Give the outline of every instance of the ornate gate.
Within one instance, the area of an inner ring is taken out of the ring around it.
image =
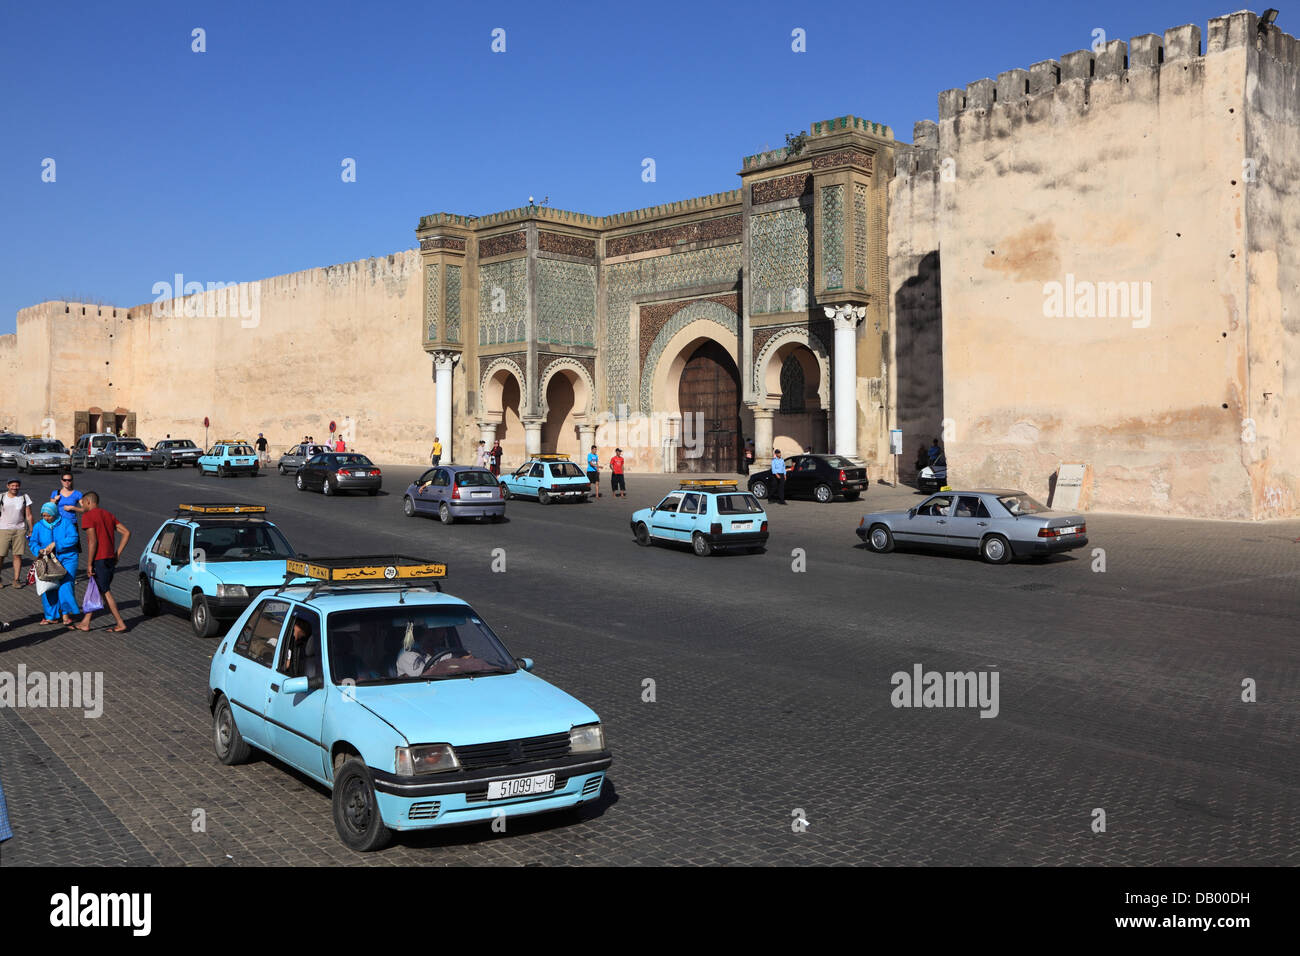
[[[735,365],[725,348],[715,342],[707,342],[694,352],[684,367],[679,386],[679,405],[682,416],[682,443],[678,450],[678,471],[697,473],[734,473],[738,471],[740,446],[739,375]]]

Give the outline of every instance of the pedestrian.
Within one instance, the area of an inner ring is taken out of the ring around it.
[[[264,466],[269,464],[268,444],[263,433],[259,433],[255,444],[258,454],[259,462]]]
[[[594,496],[597,499],[601,498],[599,484],[599,465],[596,445],[592,445],[589,453],[587,457],[587,477],[590,484],[595,493]]]
[[[17,477],[9,479],[6,492],[0,499],[2,506],[0,513],[0,573],[4,558],[12,554],[13,585],[16,589],[24,586],[25,581],[21,579],[22,560],[27,538],[34,524],[30,497],[21,491],[21,482]]]
[[[443,447],[439,437],[435,435],[430,455],[431,465],[436,467],[440,464],[440,460],[443,452]]]
[[[936,464],[943,453],[938,438],[934,438],[930,447],[927,453],[930,465]]]
[[[772,486],[769,496],[774,503],[786,505],[785,496],[786,464],[779,449],[774,449],[771,466]]]
[[[340,436],[336,439],[335,444],[334,451],[338,453],[346,452],[346,445],[340,434]]]
[[[748,475],[753,465],[755,457],[754,439],[750,438],[745,441],[743,468],[742,474]]]
[[[47,589],[40,594],[44,612],[43,625],[57,624],[55,617],[59,615],[64,626],[73,624],[71,615],[82,613],[75,596],[74,585],[79,561],[80,539],[75,521],[62,514],[54,501],[47,501],[41,506],[42,520],[35,525],[28,539],[28,545],[33,555],[52,554],[66,571],[56,587]]]
[[[611,472],[611,492],[614,497],[627,497],[624,473],[625,462],[620,448],[616,448],[615,455],[610,459],[609,464]]]
[[[478,447],[477,462],[479,466],[485,469],[489,467],[489,453],[485,441],[479,440]]]
[[[492,474],[499,477],[502,454],[502,447],[499,439],[496,439],[490,451],[491,465]]]
[[[86,533],[91,575],[102,597],[103,602],[115,618],[115,625],[111,630],[117,633],[125,632],[127,628],[110,589],[117,562],[130,539],[130,530],[120,523],[112,513],[100,507],[97,492],[87,491],[81,501],[81,524]],[[80,624],[70,625],[77,630],[89,631],[93,612],[87,610]],[[115,538],[119,533],[122,537],[120,544],[115,545]]]

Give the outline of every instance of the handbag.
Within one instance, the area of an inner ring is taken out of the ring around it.
[[[34,564],[28,566],[26,581],[27,585],[34,585],[37,583],[37,579]]]
[[[38,580],[59,583],[66,575],[66,570],[53,554],[45,554],[38,557],[34,563],[35,573]]]
[[[89,576],[85,593],[82,600],[82,611],[86,613],[103,610],[103,604],[102,597],[93,574]]]

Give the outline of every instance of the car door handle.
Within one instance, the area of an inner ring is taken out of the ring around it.
[[[980,521],[976,523],[982,527],[987,526],[988,523],[984,521]]]
[[[947,523],[945,519],[941,519],[936,523],[943,524]]]
[[[271,692],[279,692],[280,685],[273,682],[270,686]]]
[[[231,672],[235,672],[237,669],[235,664],[229,664],[227,669]]]

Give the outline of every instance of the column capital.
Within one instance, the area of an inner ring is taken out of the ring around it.
[[[832,320],[836,331],[851,331],[857,328],[866,317],[867,307],[844,304],[837,306],[823,306],[826,317]]]
[[[438,371],[451,371],[459,361],[462,353],[458,350],[452,350],[441,349],[428,352],[435,367]]]
[[[771,420],[774,415],[774,409],[763,407],[754,407],[752,411],[754,418],[757,419]]]

